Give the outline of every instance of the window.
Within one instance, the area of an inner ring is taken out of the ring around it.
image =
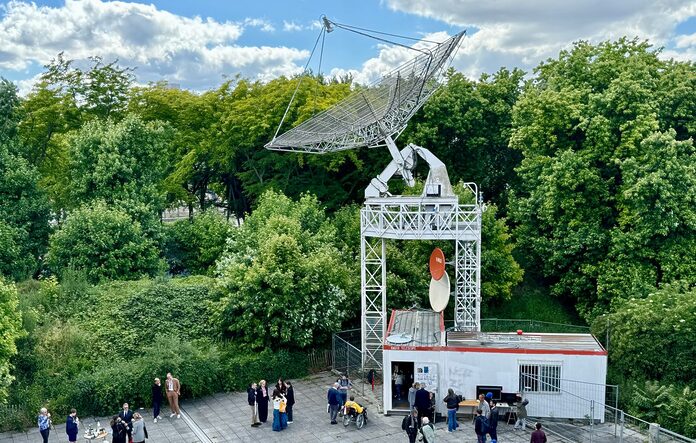
[[[560,362],[519,362],[519,391],[547,393],[555,393],[560,392],[561,366]]]

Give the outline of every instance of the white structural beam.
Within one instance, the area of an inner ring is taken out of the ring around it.
[[[459,205],[456,197],[395,196],[367,199],[361,213],[361,295],[362,317],[361,321],[363,362],[364,369],[382,369],[382,354],[387,325],[386,304],[386,240],[446,240],[455,242],[454,266],[455,270],[454,306],[455,314],[455,329],[465,331],[480,331],[480,279],[481,223],[482,206],[474,199],[476,203]],[[477,196],[476,185],[468,184],[470,191]]]

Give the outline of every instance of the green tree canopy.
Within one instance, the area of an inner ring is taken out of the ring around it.
[[[493,75],[483,74],[478,81],[469,80],[464,74],[449,70],[447,77],[447,82],[424,106],[409,125],[404,135],[407,141],[420,145],[430,150],[447,165],[452,184],[461,181],[477,183],[487,199],[501,206],[504,214],[508,188],[516,185],[516,175],[514,169],[519,163],[521,156],[520,152],[508,146],[512,125],[512,110],[521,92],[524,72],[518,69],[510,70],[502,68]]]
[[[584,42],[540,65],[515,107],[510,145],[520,151],[524,157],[517,171],[521,181],[510,204],[511,216],[516,224],[515,236],[530,268],[539,270],[556,295],[576,298],[579,312],[589,319],[606,310],[611,298],[642,296],[659,284],[677,279],[696,279],[694,254],[686,254],[694,245],[696,182],[692,136],[696,123],[696,101],[693,92],[696,81],[696,69],[693,64],[661,60],[647,43],[624,39],[594,46]]]
[[[337,233],[326,217],[316,198],[306,195],[295,201],[279,193],[268,191],[259,198],[258,206],[239,229],[235,229],[227,245],[227,250],[218,264],[218,281],[224,294],[218,305],[217,320],[224,330],[238,340],[255,348],[266,347],[290,347],[305,348],[325,338],[340,326],[345,313],[345,289],[348,279],[347,271],[335,245]]]
[[[155,275],[161,267],[158,250],[153,240],[147,237],[139,223],[133,220],[127,212],[108,206],[103,202],[97,201],[72,211],[59,229],[51,236],[48,257],[48,263],[52,270],[60,275],[68,268],[84,273],[90,282],[94,283],[107,280],[132,280]]]
[[[22,336],[23,332],[21,320],[21,315],[18,308],[19,304],[16,286],[12,283],[7,283],[0,275],[0,405],[6,400],[9,386],[14,378],[10,373],[11,366],[10,360],[17,352],[15,341]]]
[[[232,233],[233,227],[217,210],[212,209],[195,215],[189,220],[181,220],[166,226],[166,241],[165,254],[170,267],[170,272],[177,274],[187,273],[196,274],[207,274],[214,269],[214,266],[223,253],[227,240]]]

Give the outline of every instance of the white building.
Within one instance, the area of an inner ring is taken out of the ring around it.
[[[442,400],[450,388],[468,400],[476,399],[479,392],[494,392],[496,399],[509,400],[522,390],[529,401],[527,408],[530,417],[541,417],[587,419],[592,416],[598,421],[604,421],[604,385],[606,380],[607,352],[592,334],[559,334],[515,332],[505,333],[445,332],[443,315],[432,311],[398,310],[392,312],[384,344],[383,358],[384,378],[384,414],[408,410],[407,391],[414,381],[425,382],[427,390],[435,393],[436,412],[446,415],[446,407]],[[389,383],[397,369],[403,376],[401,402],[396,397],[394,383]],[[585,386],[595,386],[599,389],[586,390],[580,395],[573,393],[573,389],[566,388],[566,381]]]

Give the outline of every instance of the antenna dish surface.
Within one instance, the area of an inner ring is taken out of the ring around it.
[[[448,274],[445,272],[440,280],[431,279],[429,289],[429,297],[431,308],[436,312],[442,312],[447,307],[450,296],[450,280]]]
[[[316,115],[270,141],[265,147],[272,150],[317,153],[333,152],[357,148],[365,146],[369,147],[382,146],[387,137],[397,136],[404,130],[409,119],[413,116],[440,85],[440,78],[446,69],[448,60],[458,46],[464,31],[429,49],[417,49],[421,54],[392,72],[385,75],[377,82],[367,87],[359,87],[347,97],[332,107]]]
[[[438,280],[442,278],[445,273],[445,257],[443,251],[439,248],[435,248],[431,254],[429,261],[429,266],[431,275],[433,279]]]

